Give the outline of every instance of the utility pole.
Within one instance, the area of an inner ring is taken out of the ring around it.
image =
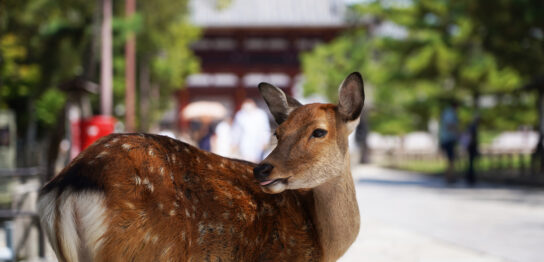
[[[102,43],[101,48],[101,65],[100,88],[100,114],[107,116],[111,116],[112,112],[112,80],[113,76],[112,59],[112,0],[102,0],[102,7],[103,13],[101,31],[101,39]]]
[[[135,65],[136,61],[135,54],[136,45],[134,32],[129,32],[125,46],[125,130],[129,132],[135,132]],[[136,0],[125,0],[125,11],[128,18],[132,17],[135,11]]]

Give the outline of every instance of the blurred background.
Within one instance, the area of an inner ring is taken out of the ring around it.
[[[275,125],[256,87],[259,82],[270,82],[304,103],[336,102],[338,85],[351,72],[360,71],[365,81],[366,101],[360,124],[350,138],[350,150],[363,227],[357,241],[341,261],[544,261],[541,249],[544,241],[544,2],[540,0],[245,0],[89,0],[5,0],[0,2],[0,222],[0,261],[56,261],[40,231],[35,212],[36,191],[96,139],[113,132],[149,132],[170,136],[217,154],[259,162],[274,146],[270,138]]]

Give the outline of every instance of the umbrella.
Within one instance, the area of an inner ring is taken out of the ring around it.
[[[197,102],[193,102],[189,104],[183,109],[182,114],[183,118],[188,119],[202,118],[211,119],[215,120],[224,118],[226,116],[227,112],[226,108],[221,104],[217,102],[205,101],[199,101]]]

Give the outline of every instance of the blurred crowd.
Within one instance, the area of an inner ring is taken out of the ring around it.
[[[256,105],[255,101],[251,99],[246,99],[239,110],[233,116],[227,113],[211,118],[208,116],[213,112],[207,112],[205,117],[203,113],[198,117],[192,117],[189,121],[188,130],[184,130],[178,138],[203,150],[209,151],[226,157],[237,158],[253,162],[258,162],[264,158],[269,152],[272,146],[271,135],[270,119],[267,113]],[[177,138],[174,133],[166,128],[161,128],[159,134]]]

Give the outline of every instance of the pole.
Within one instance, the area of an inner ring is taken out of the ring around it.
[[[539,172],[543,172],[544,168],[544,88],[538,90],[538,102],[537,100],[538,108],[539,125],[538,129],[539,133],[539,137],[537,146],[536,150],[535,150],[540,162],[538,168]]]
[[[126,61],[125,66],[125,112],[126,110],[125,119],[125,127],[126,131],[131,132],[135,132],[135,65],[136,61],[135,54],[136,44],[135,39],[134,32],[129,32],[126,43],[125,48],[125,57]],[[126,16],[130,17],[134,14],[135,10],[135,0],[125,0],[125,8]]]
[[[110,116],[112,112],[112,80],[113,76],[112,61],[112,31],[111,27],[112,13],[112,0],[102,0],[103,7],[103,14],[101,32],[102,47],[101,50],[101,60],[100,99],[100,111],[102,115]]]

